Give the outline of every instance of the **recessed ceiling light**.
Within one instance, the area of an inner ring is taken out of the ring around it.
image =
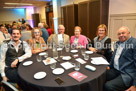
[[[34,4],[22,3],[4,3],[7,5],[32,5]]]

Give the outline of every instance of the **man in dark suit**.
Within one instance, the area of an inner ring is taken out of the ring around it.
[[[107,81],[104,86],[104,91],[125,91],[123,90],[130,91],[136,91],[136,39],[131,36],[128,27],[122,26],[124,27],[119,28],[117,32],[117,34],[119,41],[117,41],[116,46],[116,48],[113,54],[113,56],[111,60],[110,67],[110,68],[108,71],[107,69],[106,78]]]

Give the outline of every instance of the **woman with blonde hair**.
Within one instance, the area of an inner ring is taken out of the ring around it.
[[[44,40],[41,36],[42,36],[42,31],[38,28],[34,28],[32,31],[32,39],[30,39],[27,41],[29,44],[31,48],[33,54],[35,54],[41,52],[45,50],[47,50],[47,46]]]
[[[91,51],[99,53],[105,56],[108,61],[110,61],[111,55],[112,57],[111,52],[111,40],[107,35],[107,28],[105,24],[100,24],[97,28],[97,30],[96,35],[97,35],[89,45],[91,47],[87,48]]]

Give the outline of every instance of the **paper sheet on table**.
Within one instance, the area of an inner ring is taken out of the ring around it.
[[[57,62],[54,58],[50,58],[50,59],[49,63],[46,58],[46,60],[43,60],[43,63],[46,65],[53,64],[51,63],[56,63]]]
[[[78,59],[74,59],[77,61],[81,63],[81,64],[85,64],[87,62],[80,58],[76,58]]]
[[[108,65],[110,64],[106,61],[108,60],[106,60],[102,57],[92,57],[94,58],[90,58],[92,59],[91,63],[97,65]]]
[[[61,63],[60,65],[67,70],[74,67],[74,65],[73,65],[69,62],[63,62],[65,63]]]

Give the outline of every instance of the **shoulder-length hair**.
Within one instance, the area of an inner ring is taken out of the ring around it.
[[[42,32],[41,29],[36,27],[37,28],[33,28],[31,32],[32,32],[32,38],[35,38],[34,34],[34,30],[37,30],[35,29],[39,30],[40,34],[40,36],[42,36]]]
[[[103,28],[105,31],[105,35],[107,35],[107,31],[108,33],[107,28],[105,24],[100,24],[97,28],[96,36],[97,35],[98,37],[98,32],[99,28]]]

